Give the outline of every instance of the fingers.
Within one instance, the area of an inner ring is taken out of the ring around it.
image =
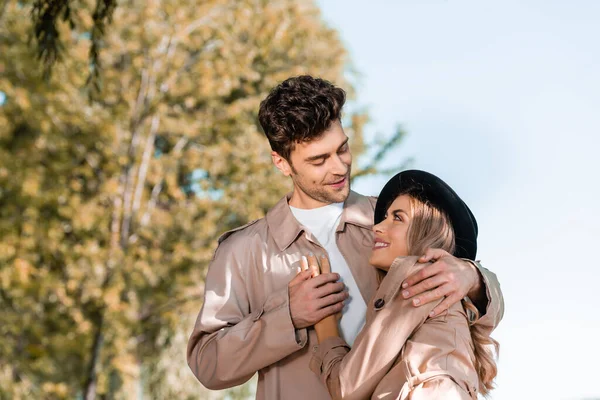
[[[341,312],[344,306],[344,302],[340,302],[335,304],[334,304],[321,309],[318,314],[319,321],[331,315]]]
[[[308,270],[304,270],[306,271],[301,271],[289,282],[288,286],[291,287],[311,278],[312,272]]]
[[[415,306],[419,306],[430,303],[430,302],[439,300],[443,297],[449,294],[453,291],[450,285],[444,285],[431,290],[430,290],[412,300],[412,304]]]
[[[313,253],[308,253],[310,254],[306,257],[308,262],[308,267],[312,272],[314,277],[318,276],[321,273],[320,269],[319,264],[316,257]]]
[[[341,303],[343,309],[343,303],[349,296],[348,292],[347,290],[344,290],[325,296],[318,302],[319,308],[325,308],[331,305],[338,304],[336,303]]]
[[[317,276],[310,280],[307,284],[308,284],[313,288],[317,288],[327,284],[330,283],[338,281],[340,277],[339,274],[335,273],[324,273]]]
[[[443,275],[434,275],[429,278],[425,279],[413,286],[407,288],[402,291],[402,298],[407,299],[419,295],[429,290],[434,289],[442,285],[447,282],[447,281]]]
[[[440,249],[432,248],[428,248],[423,256],[420,257],[418,261],[422,263],[431,261],[432,260],[436,260],[445,256],[451,255],[449,253],[444,250]]]
[[[402,287],[406,289],[417,284],[425,279],[426,279],[439,273],[443,270],[443,265],[436,263],[434,263],[423,268],[410,276],[403,282]]]
[[[341,282],[330,282],[317,288],[315,291],[316,298],[322,298],[334,293],[336,293],[344,291],[345,287],[345,285]]]
[[[309,266],[308,265],[308,261],[306,256],[302,256],[301,258],[300,267],[301,271],[300,272],[308,270]]]
[[[327,273],[331,272],[331,269],[328,257],[324,254],[318,258],[312,253],[310,253],[306,256],[302,256],[301,266],[303,270],[307,269],[311,269],[313,272],[313,277],[315,277],[322,273],[328,272]]]
[[[451,306],[461,300],[460,298],[456,298],[455,296],[448,296],[430,312],[429,316],[434,317],[439,315],[450,308]]]
[[[321,273],[327,273],[331,272],[331,269],[328,257],[324,254],[323,253],[320,257]]]

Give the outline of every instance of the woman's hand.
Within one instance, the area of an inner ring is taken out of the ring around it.
[[[302,256],[301,267],[303,271],[312,270],[312,276],[315,277],[322,273],[327,274],[331,273],[331,269],[329,261],[326,255],[322,255],[319,257],[320,263],[319,262],[314,254],[311,253],[303,258]],[[314,326],[319,342],[321,342],[329,337],[339,336],[338,321],[338,316],[341,316],[341,312],[336,315],[331,315],[316,323]]]

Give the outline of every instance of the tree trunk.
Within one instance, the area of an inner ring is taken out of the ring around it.
[[[84,388],[84,400],[95,400],[96,393],[97,375],[97,364],[103,342],[103,333],[102,335],[104,315],[101,314],[94,337],[92,349],[92,356],[88,368],[87,376],[86,381]]]

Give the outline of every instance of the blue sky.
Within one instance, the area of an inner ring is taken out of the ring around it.
[[[404,125],[410,135],[385,163],[389,166],[406,157],[414,157],[413,167],[427,170],[442,177],[465,199],[477,217],[480,230],[478,255],[485,265],[499,275],[506,302],[505,318],[493,336],[501,342],[498,383],[491,399],[576,399],[600,397],[597,375],[600,370],[600,330],[598,253],[600,190],[598,186],[600,167],[600,1],[511,1],[495,2],[414,0],[410,1],[363,1],[320,0],[324,18],[338,30],[360,75],[358,82],[358,103],[370,109],[372,119],[368,132],[371,138],[377,132],[392,132],[397,123]],[[357,182],[354,189],[366,194],[376,194],[389,177],[370,178]]]

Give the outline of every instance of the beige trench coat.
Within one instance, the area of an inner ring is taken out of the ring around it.
[[[301,256],[311,252],[318,254],[325,252],[314,237],[299,224],[289,209],[289,194],[277,203],[263,218],[224,234],[219,240],[219,244],[209,268],[205,283],[204,302],[188,344],[187,357],[190,368],[201,383],[209,389],[221,389],[242,384],[259,372],[257,399],[301,399],[322,400],[330,399],[328,391],[309,368],[313,347],[318,344],[314,329],[295,329],[292,323],[289,308],[288,282],[297,274]],[[345,204],[341,220],[337,230],[337,244],[354,276],[364,301],[369,302],[378,288],[377,271],[367,263],[373,243],[372,222],[376,199],[351,192]],[[495,326],[502,314],[503,300],[501,295],[488,297],[488,313],[478,322]],[[481,268],[486,285],[496,285],[495,280],[489,281],[490,272]],[[499,287],[488,287],[488,293],[500,293]]]
[[[365,325],[351,348],[339,337],[329,338],[315,348],[310,367],[328,387],[333,399],[361,400],[370,398],[375,399],[419,400],[424,399],[477,399],[478,377],[473,362],[473,350],[467,313],[461,303],[454,304],[447,312],[434,318],[428,318],[428,313],[440,302],[427,304],[417,308],[412,306],[411,301],[399,296],[400,285],[407,277],[423,268],[426,264],[417,263],[417,257],[401,257],[395,260],[368,307]],[[497,282],[487,287],[497,287]],[[488,279],[494,279],[488,273]],[[491,325],[486,331],[491,332]]]

